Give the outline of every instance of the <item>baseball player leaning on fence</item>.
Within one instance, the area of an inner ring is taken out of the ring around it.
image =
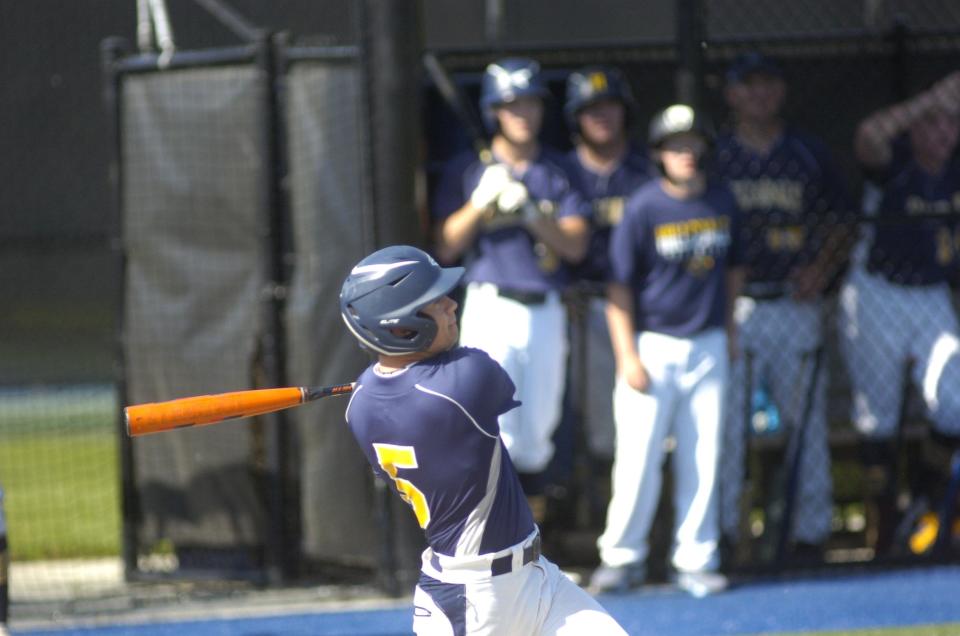
[[[960,436],[960,333],[948,283],[956,276],[960,246],[960,157],[960,71],[950,74],[911,99],[881,109],[867,116],[857,128],[854,151],[866,174],[863,205],[865,216],[876,224],[864,224],[864,239],[841,293],[840,335],[842,349],[853,388],[853,422],[869,441],[865,459],[880,472],[892,469],[890,442],[896,437],[906,377],[916,386],[936,429],[951,436]],[[880,505],[880,549],[890,537],[894,495]],[[893,479],[889,474],[877,481]]]
[[[508,58],[489,65],[483,75],[480,102],[486,126],[493,132],[491,147],[494,162],[488,164],[469,153],[451,160],[439,181],[433,201],[438,257],[448,264],[464,259],[466,289],[461,327],[463,344],[484,350],[505,368],[516,386],[521,406],[501,415],[500,426],[507,449],[519,472],[536,520],[542,522],[545,509],[545,471],[554,452],[552,436],[560,420],[568,349],[566,308],[559,297],[569,278],[567,266],[582,259],[587,249],[589,206],[571,186],[564,157],[538,142],[548,90],[537,62],[526,58]]]
[[[851,232],[840,224],[852,208],[843,181],[823,143],[787,124],[781,115],[788,87],[779,63],[755,51],[738,57],[726,71],[725,97],[732,114],[732,129],[718,137],[713,165],[717,175],[729,185],[742,212],[742,240],[746,276],[742,295],[736,301],[739,353],[733,366],[724,431],[725,439],[721,467],[721,522],[725,536],[733,546],[739,538],[746,441],[749,434],[748,407],[752,388],[765,386],[791,434],[802,428],[802,435],[792,437],[804,446],[798,460],[796,507],[790,534],[793,555],[816,554],[830,535],[832,514],[831,469],[827,436],[826,403],[827,374],[822,361],[822,293],[847,255],[842,246]]]
[[[421,576],[414,594],[414,631],[419,635],[626,635],[598,603],[540,554],[540,537],[500,432],[498,418],[518,407],[513,383],[502,367],[479,349],[458,347],[457,303],[448,296],[464,274],[463,268],[442,268],[421,249],[392,245],[363,258],[344,281],[340,297],[341,315],[354,336],[379,359],[360,376],[346,411],[347,422],[378,477],[391,482],[413,510],[430,546],[423,552]]]

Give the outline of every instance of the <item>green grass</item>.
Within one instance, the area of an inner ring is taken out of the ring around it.
[[[937,625],[919,625],[908,627],[889,628],[814,632],[796,632],[772,634],[769,636],[957,636],[960,632],[960,623]]]
[[[89,388],[80,392],[25,392],[0,395],[0,481],[5,491],[5,504],[11,553],[13,560],[90,557],[120,554],[119,477],[115,428],[116,406],[112,392]]]

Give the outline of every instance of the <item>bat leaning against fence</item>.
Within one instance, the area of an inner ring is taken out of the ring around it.
[[[354,389],[354,382],[322,387],[291,387],[248,390],[182,398],[161,402],[147,403],[129,406],[124,409],[127,434],[132,437],[190,427],[210,425],[226,420],[255,416],[294,407],[328,396],[350,394]]]

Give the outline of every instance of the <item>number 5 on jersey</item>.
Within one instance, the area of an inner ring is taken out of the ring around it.
[[[373,445],[379,464],[394,482],[402,498],[412,507],[421,528],[426,528],[430,520],[430,514],[425,495],[410,482],[398,477],[398,469],[413,469],[418,468],[415,450],[412,446],[402,446],[375,443]]]

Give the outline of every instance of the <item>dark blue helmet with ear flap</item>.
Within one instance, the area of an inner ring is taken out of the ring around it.
[[[582,109],[602,99],[614,99],[623,103],[628,120],[632,115],[636,105],[630,86],[621,72],[615,68],[595,66],[582,69],[571,73],[567,79],[564,112],[568,127],[571,132],[578,132],[577,116]]]
[[[496,131],[497,127],[496,117],[493,110],[496,106],[513,101],[522,96],[548,97],[550,93],[542,74],[539,63],[533,59],[517,57],[503,59],[492,63],[487,66],[481,82],[480,107],[484,121],[489,130]]]
[[[415,247],[401,245],[383,248],[366,257],[352,269],[342,285],[339,299],[342,318],[350,330],[366,348],[385,355],[398,355],[426,350],[434,340],[438,327],[432,319],[420,313],[423,307],[445,296],[458,284],[464,273],[463,267],[443,268],[425,252]]]

